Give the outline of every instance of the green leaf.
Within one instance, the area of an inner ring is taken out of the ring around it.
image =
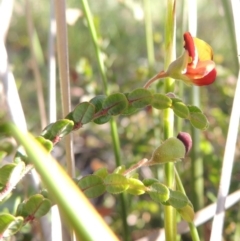
[[[51,201],[48,199],[44,198],[41,203],[37,210],[36,211],[34,216],[36,217],[34,218],[39,218],[47,214],[49,211],[52,205]]]
[[[95,114],[102,110],[103,110],[102,105],[104,101],[107,97],[104,95],[99,95],[95,97],[90,100],[90,104],[91,102],[95,107]],[[111,118],[111,116],[106,112],[103,116],[97,117],[99,118],[94,119],[94,123],[99,124],[103,124],[108,122]]]
[[[169,199],[170,193],[169,189],[164,185],[160,183],[156,183],[152,184],[149,188],[149,189],[148,193],[153,200],[160,203],[167,201]]]
[[[37,218],[44,216],[46,214],[47,214],[51,207],[51,201],[45,198],[40,194],[36,194],[32,196],[29,199],[24,202],[25,204],[25,205],[24,209],[27,211],[28,215],[31,215]]]
[[[107,114],[106,115],[99,117],[93,120],[95,121],[93,121],[94,123],[99,125],[104,124],[110,121],[111,117],[112,119],[111,115]]]
[[[149,162],[150,165],[166,163],[167,162],[172,162],[181,161],[185,156],[186,150],[184,144],[178,139],[174,137],[173,137],[164,141],[153,153],[152,157]]]
[[[110,174],[104,179],[104,183],[106,186],[106,191],[113,194],[117,194],[121,193],[126,190],[127,190],[129,186],[128,179],[124,176],[120,174],[112,173],[114,174]]]
[[[32,218],[30,220],[41,217],[48,213],[52,205],[50,200],[45,198],[40,194],[36,194],[30,197],[18,206],[17,213],[17,214],[22,216],[28,220],[28,216]]]
[[[95,111],[95,106],[92,104],[88,102],[83,102],[79,104],[78,104],[73,111],[73,114],[72,114],[74,122],[79,123],[82,125],[87,123],[91,121],[93,118]]]
[[[170,196],[168,202],[170,205],[177,209],[180,209],[186,206],[188,203],[189,202],[187,197],[186,196],[186,195],[179,191],[176,191],[170,190]]]
[[[174,104],[173,102],[172,108],[175,114],[176,115],[181,118],[185,118],[185,119],[189,118],[189,110],[187,106],[182,102],[175,102]]]
[[[182,99],[175,97],[170,97],[172,101],[172,104],[179,102],[182,102]]]
[[[188,105],[189,112],[192,113],[202,113],[201,109],[199,107],[195,106]]]
[[[15,217],[13,215],[6,213],[0,213],[0,234],[3,234],[6,229],[8,228],[9,224],[15,220]]]
[[[48,189],[42,189],[40,192],[41,195],[45,198],[49,198],[49,194],[47,190]]]
[[[141,195],[145,193],[146,189],[145,185],[144,187],[143,181],[142,183],[140,180],[133,178],[128,178],[129,188],[128,187],[127,192],[133,195]]]
[[[148,187],[155,183],[158,183],[160,181],[158,179],[150,178],[146,179],[145,180],[144,178],[143,183],[146,187]]]
[[[120,114],[123,115],[130,115],[138,111],[138,108],[136,108],[132,105],[129,103],[128,104],[128,105],[126,109],[124,109],[124,111]],[[124,93],[127,99],[128,99],[128,97],[129,93]]]
[[[42,135],[45,139],[52,140],[54,137],[52,133],[51,134],[51,129],[54,124],[55,123],[50,123],[49,125],[45,127],[41,133],[41,137]]]
[[[17,165],[18,164],[14,164],[10,163],[12,164],[7,164],[0,168],[0,183],[5,186],[5,185],[8,181],[13,170]]]
[[[104,178],[108,175],[108,172],[106,167],[102,167],[104,168],[101,168],[97,170],[93,173],[94,175],[98,176],[103,179]]]
[[[199,112],[195,112],[190,114],[190,121],[192,125],[196,128],[203,130],[206,130],[208,128],[209,124],[207,119],[205,115]]]
[[[96,113],[101,110],[103,109],[102,106],[102,104],[107,97],[108,96],[103,95],[99,95],[97,96],[96,96],[90,100],[90,103],[94,105],[95,107],[95,113]]]
[[[39,143],[43,145],[44,148],[45,146],[45,148],[49,153],[53,148],[53,146],[52,142],[47,139],[46,140],[43,136],[39,136],[37,137],[36,138],[36,139]]]
[[[194,218],[194,211],[192,206],[188,204],[189,205],[187,205],[180,209],[177,209],[177,210],[180,214],[183,220],[187,221],[188,222],[193,222]]]
[[[71,112],[66,116],[65,117],[64,119],[68,119],[69,120],[74,121],[73,115],[73,111]]]
[[[128,105],[128,101],[125,95],[121,93],[110,94],[104,101],[103,104],[103,109],[108,111],[106,112],[111,115],[117,115],[124,111],[124,109],[126,109]]]
[[[74,125],[73,121],[66,119],[62,119],[57,121],[52,125],[51,130],[51,134],[55,137],[57,136],[61,138],[62,137],[68,134],[72,131]]]
[[[71,120],[67,119],[61,119],[63,120],[59,120],[54,123],[52,123],[49,125],[42,131],[41,136],[45,137],[44,138],[55,142],[56,137],[57,138],[60,138],[66,135],[72,131],[74,124],[75,123]]]
[[[146,106],[151,104],[152,99],[152,95],[151,91],[143,88],[138,88],[129,93],[127,97],[131,105],[136,108],[142,108]]]
[[[23,171],[25,167],[25,163],[21,161],[20,162],[16,164],[16,163],[7,164],[0,168],[0,182],[4,187],[7,183],[10,185],[16,185],[16,184],[20,178]]]
[[[171,98],[167,97],[168,96],[161,94],[157,93],[153,95],[152,104],[151,102],[152,107],[153,107],[157,109],[164,109],[168,108],[172,106],[172,102]]]
[[[127,115],[125,116],[130,115],[131,115],[137,112],[138,110],[139,109],[132,106],[133,105],[128,105],[126,109],[125,108],[121,114],[122,115]]]
[[[5,213],[1,213],[0,216],[0,237],[4,237],[2,238],[8,237],[13,235],[20,230],[23,224],[23,218],[21,217],[14,217],[13,215]]]
[[[95,198],[103,194],[106,190],[104,183],[102,178],[96,175],[87,175],[79,180],[77,185],[80,187],[80,188],[88,198]]]
[[[16,214],[20,216],[23,216],[24,217],[28,215],[26,214],[24,209],[25,205],[25,203],[20,203],[19,205],[18,203]]]

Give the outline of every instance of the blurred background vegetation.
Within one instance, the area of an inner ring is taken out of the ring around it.
[[[89,0],[106,66],[110,92],[127,92],[135,88],[143,86],[147,79],[163,69],[164,55],[164,31],[165,1],[150,0],[154,44],[155,62],[153,68],[149,67],[147,55],[143,0]],[[238,67],[236,47],[233,38],[231,13],[228,1],[215,0],[211,1],[203,0],[198,2],[198,31],[197,36],[210,44],[214,52],[214,59],[217,65],[218,76],[214,84],[201,88],[200,93],[201,108],[208,118],[210,124],[208,130],[201,132],[200,154],[204,164],[204,198],[205,206],[215,201],[217,193],[226,138],[233,97],[237,78]],[[103,88],[91,39],[80,1],[74,0],[67,0],[67,15],[72,108],[84,100],[89,100],[97,94],[103,94]],[[41,131],[41,118],[36,96],[37,91],[33,73],[25,6],[25,0],[16,0],[10,28],[7,38],[7,47],[10,65],[15,77],[27,122],[28,130],[37,136]],[[157,142],[155,130],[159,130],[160,134],[157,138],[162,138],[162,113],[158,112],[158,118],[153,118],[153,113],[149,107],[133,115],[116,117],[121,144],[121,155],[123,163],[128,166],[144,157],[149,158]],[[115,166],[114,157],[112,152],[111,137],[108,124],[98,126],[94,124],[89,124],[74,133],[74,150],[78,178],[87,174],[106,164],[111,172]],[[30,1],[30,4],[36,36],[34,44],[37,48],[37,61],[40,68],[46,107],[48,100],[48,43],[50,14],[49,9],[49,1]],[[139,197],[128,198],[128,222],[133,235],[140,236],[139,230],[149,230],[160,227],[162,208],[144,195]],[[102,214],[117,233],[121,230],[121,222],[117,205],[118,201],[118,196],[107,195],[93,201]],[[181,54],[183,45],[182,34],[187,30],[186,1],[177,1],[177,55]],[[225,240],[231,240],[236,228],[236,224],[239,220],[239,205],[234,205],[227,214],[224,232]],[[191,158],[187,157],[183,163],[178,164],[187,194],[191,198],[193,191],[191,185]],[[240,153],[240,141],[238,137],[236,156],[232,179],[231,191],[239,189]],[[192,104],[190,96],[191,87],[184,85],[184,93],[181,97],[186,104]],[[59,161],[65,153],[61,143],[55,149],[55,154]],[[191,127],[189,121],[183,121],[181,130],[191,132]],[[152,177],[151,172],[147,168],[140,171],[143,177]],[[63,117],[60,108],[61,97],[58,93],[58,118]],[[158,93],[164,93],[162,83],[157,83]],[[206,225],[205,232],[206,241],[211,227]],[[178,80],[174,91],[178,95],[180,87]],[[18,240],[34,240],[26,237],[21,239],[19,234]]]

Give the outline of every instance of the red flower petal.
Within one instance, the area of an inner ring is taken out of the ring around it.
[[[196,64],[198,60],[198,55],[196,50],[194,41],[190,33],[188,32],[187,32],[183,35],[185,43],[184,47],[188,52],[190,58],[191,56],[191,60],[190,64],[192,64],[196,65]]]
[[[210,85],[211,84],[215,81],[217,73],[216,69],[215,68],[213,69],[204,76],[200,78],[191,78],[191,82],[195,85],[200,86]]]

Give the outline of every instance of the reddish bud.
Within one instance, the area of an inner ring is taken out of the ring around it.
[[[182,141],[184,145],[186,150],[186,153],[187,155],[190,150],[192,146],[192,139],[189,133],[184,132],[180,132],[177,136],[178,139]]]

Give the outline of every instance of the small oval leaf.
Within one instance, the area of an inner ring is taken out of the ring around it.
[[[99,95],[97,96],[96,96],[90,100],[90,103],[94,105],[95,107],[95,113],[96,113],[103,109],[102,106],[102,105],[104,101],[107,97],[108,96],[103,95]]]
[[[164,185],[160,183],[156,183],[152,184],[149,188],[150,188],[148,192],[151,198],[155,201],[159,203],[161,203],[167,201],[169,199],[170,193],[169,189]]]
[[[186,195],[179,191],[176,191],[170,190],[170,196],[168,202],[170,205],[177,209],[180,209],[184,207],[188,204],[188,197],[187,199]]]
[[[106,185],[106,191],[110,192],[108,193],[117,194],[121,193],[126,190],[127,190],[129,186],[128,179],[124,176],[120,174],[114,173],[113,174],[109,174],[104,180],[104,184]]]
[[[145,193],[146,189],[145,185],[144,187],[143,181],[142,183],[140,180],[133,178],[128,178],[129,188],[128,187],[127,192],[133,195],[141,195]]]
[[[49,197],[49,193],[48,193],[47,189],[42,189],[40,192],[40,193],[44,198],[48,198]]]
[[[168,97],[168,96],[161,94],[157,93],[153,95],[152,103],[151,104],[154,108],[159,109],[159,110],[168,108],[172,106],[172,102],[171,98]]]
[[[176,115],[181,118],[185,118],[185,119],[189,118],[189,110],[187,106],[182,102],[175,102],[174,104],[173,102],[172,108],[175,114]]]
[[[73,115],[73,111],[71,112],[66,116],[65,117],[64,119],[68,119],[69,120],[74,121]]]
[[[4,187],[5,185],[8,181],[14,168],[18,165],[16,164],[10,163],[12,164],[7,164],[0,168],[0,182]]]
[[[49,125],[45,127],[41,133],[41,137],[42,135],[45,139],[52,140],[54,137],[52,133],[51,134],[51,129],[54,123],[50,123]]]
[[[24,201],[25,205],[24,209],[27,211],[27,215],[31,215],[35,216],[35,213],[38,209],[42,202],[44,198],[41,194],[36,194],[30,197],[26,200]]]
[[[192,113],[202,113],[201,109],[199,107],[195,106],[188,105],[189,112]]]
[[[101,168],[95,171],[94,174],[94,175],[98,176],[103,179],[108,175],[108,172],[106,167],[102,167],[104,168]]]
[[[102,178],[96,175],[88,175],[82,178],[78,181],[78,185],[84,193],[88,198],[95,198],[101,195],[105,192],[106,189]]]
[[[180,214],[183,220],[187,221],[188,222],[193,222],[194,218],[194,211],[192,206],[188,204],[189,205],[187,205],[180,209],[177,209],[177,210]]]
[[[190,121],[193,126],[198,129],[205,130],[208,128],[209,124],[207,119],[205,115],[199,112],[195,112],[190,114]]]
[[[149,163],[150,165],[166,163],[167,162],[172,162],[181,161],[185,156],[185,154],[186,150],[184,145],[183,142],[178,139],[174,137],[173,137],[164,141],[153,153],[152,157],[149,161]]]
[[[79,123],[82,125],[87,123],[91,121],[93,118],[95,111],[95,106],[92,104],[88,102],[83,102],[79,104],[78,104],[73,111],[73,114],[72,114],[74,122]]]
[[[125,108],[121,114],[122,115],[127,115],[125,116],[130,115],[131,115],[137,112],[138,110],[139,109],[132,106],[133,105],[128,105],[126,109]]]
[[[15,217],[13,215],[6,213],[0,213],[0,234],[3,234],[6,229],[8,228],[9,224],[15,220]]]
[[[21,229],[23,224],[23,218],[21,217],[15,217],[12,215],[6,213],[2,213],[1,215],[0,213],[0,238],[3,237],[3,238],[8,237],[13,235]]]
[[[52,141],[55,142],[55,140],[64,136],[71,132],[73,128],[74,124],[75,123],[71,120],[67,119],[62,119],[60,120],[59,120],[54,123],[52,123],[49,125],[42,131],[41,136],[44,137],[44,138]]]
[[[34,216],[36,217],[34,218],[39,218],[47,214],[49,211],[52,205],[51,201],[48,199],[44,198],[40,204],[38,208],[35,212]]]
[[[171,98],[172,102],[172,104],[179,102],[183,102],[181,101],[183,100],[177,97],[172,97],[168,96]]]
[[[51,130],[51,132],[54,137],[59,136],[57,137],[61,137],[60,138],[68,134],[72,131],[74,125],[73,121],[66,119],[62,119],[57,121],[52,125]]]
[[[17,207],[17,212],[16,212],[18,216],[22,216],[25,217],[28,215],[25,213],[24,206],[25,208],[25,203],[20,203]]]
[[[99,95],[95,97],[90,100],[90,104],[91,102],[95,107],[95,114],[100,112],[103,111],[102,105],[104,101],[106,98],[106,96],[104,95]],[[111,117],[107,112],[106,110],[105,112],[103,112],[101,116],[94,119],[93,122],[97,124],[103,124],[108,122],[111,118]]]
[[[46,140],[43,136],[40,136],[36,137],[36,140],[43,145],[48,152],[49,152],[53,149],[53,145],[52,142],[47,139]]]
[[[148,187],[155,183],[158,183],[160,181],[158,179],[150,178],[146,179],[145,180],[144,178],[143,183],[146,187]]]
[[[110,121],[111,117],[109,114],[106,114],[106,115],[99,117],[95,119],[94,119],[93,123],[94,121],[94,123],[99,125],[104,124]]]
[[[146,106],[151,104],[152,99],[152,95],[151,91],[143,88],[138,88],[129,93],[127,97],[129,102],[133,107],[138,108],[142,108]]]
[[[19,205],[17,210],[17,214],[24,217],[26,221],[32,221],[33,219],[41,217],[48,213],[52,205],[50,200],[45,198],[40,194],[35,194],[20,204]]]
[[[124,111],[127,107],[128,105],[128,101],[125,95],[121,93],[110,94],[104,101],[103,104],[103,109],[108,111],[106,112],[111,115],[117,115]]]

